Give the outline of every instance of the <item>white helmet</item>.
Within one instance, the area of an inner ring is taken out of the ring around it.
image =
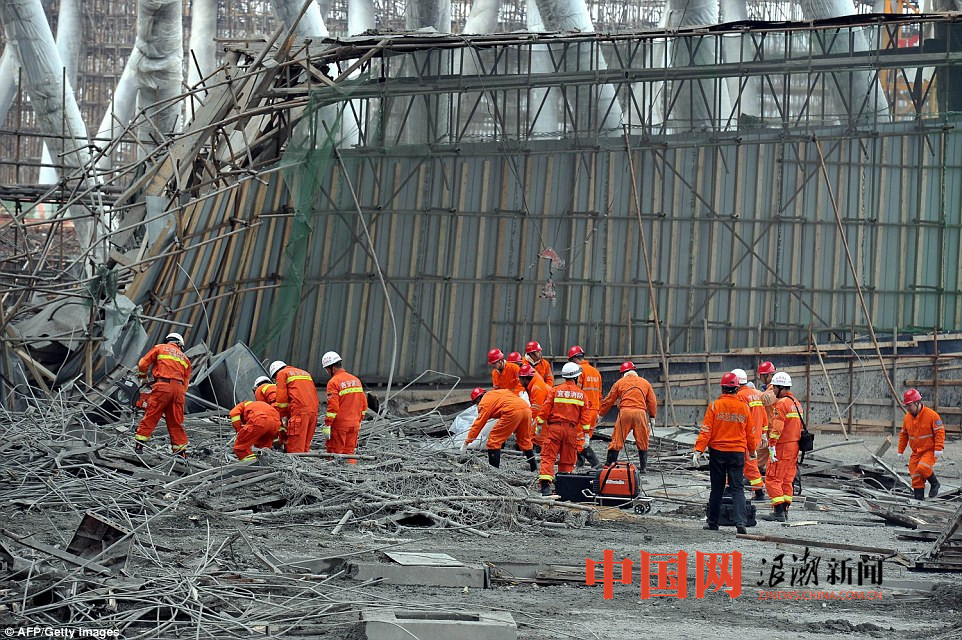
[[[275,377],[278,371],[287,366],[287,364],[283,361],[278,360],[271,363],[268,370],[271,378]]]
[[[322,355],[322,366],[325,368],[341,362],[342,359],[340,355],[333,351],[329,351]]]
[[[575,379],[579,377],[582,373],[581,367],[577,364],[572,362],[568,362],[563,365],[562,372],[562,377],[566,379]]]
[[[790,388],[792,386],[792,382],[790,377],[788,373],[782,372],[776,372],[773,377],[771,383],[776,386],[786,387]]]
[[[739,385],[743,385],[747,384],[748,380],[747,378],[747,374],[745,370],[736,368],[731,371],[736,377]]]
[[[273,382],[269,377],[265,376],[259,376],[255,381],[253,385],[253,389],[257,389],[264,384],[269,384]]]
[[[180,347],[184,347],[184,338],[180,333],[172,332],[165,337],[165,342],[176,342]]]

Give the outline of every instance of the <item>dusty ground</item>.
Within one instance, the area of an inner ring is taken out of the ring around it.
[[[773,601],[759,599],[775,556],[784,552],[788,573],[794,548],[779,548],[774,543],[736,539],[732,528],[713,533],[702,530],[701,506],[707,494],[707,473],[656,462],[646,480],[646,491],[655,498],[652,514],[608,513],[581,529],[536,528],[527,532],[493,530],[490,538],[438,528],[407,527],[368,529],[349,525],[338,538],[331,537],[331,518],[308,518],[287,524],[255,525],[208,510],[200,503],[187,501],[151,525],[150,537],[164,547],[153,559],[140,550],[131,555],[129,573],[151,575],[160,560],[167,571],[182,572],[189,579],[200,555],[239,530],[256,546],[283,560],[345,556],[365,560],[378,559],[380,549],[444,552],[464,562],[492,563],[519,562],[584,567],[586,557],[601,561],[604,549],[613,550],[615,559],[630,558],[637,568],[631,585],[615,584],[612,600],[604,600],[601,586],[514,584],[485,589],[364,585],[340,577],[324,585],[356,604],[339,612],[334,629],[291,631],[297,637],[356,638],[351,622],[356,606],[420,607],[435,610],[496,609],[510,611],[519,625],[518,637],[524,640],[567,638],[634,639],[642,636],[722,639],[761,638],[962,638],[962,574],[913,572],[893,562],[884,562],[881,587],[835,586],[827,584],[830,559],[859,561],[859,553],[812,548],[811,557],[820,557],[819,584],[802,587],[781,586],[784,591],[880,591],[881,600]],[[818,499],[819,510],[793,512],[793,522],[812,520],[818,523],[793,527],[762,521],[750,533],[898,549],[908,557],[926,550],[928,543],[898,541],[895,528],[831,500],[831,491],[812,487],[804,494]],[[642,553],[689,553],[688,598],[641,597],[638,570]],[[726,553],[742,552],[741,595],[733,599],[721,593],[695,598],[695,552]],[[4,506],[3,527],[60,546],[66,545],[78,514],[67,510],[42,510]],[[242,548],[235,553],[232,547],[217,560],[242,584],[247,569],[263,573],[263,568]],[[949,443],[940,471],[947,492],[960,485],[961,444]],[[830,449],[822,455],[853,462],[866,460],[882,441],[876,436],[863,443]],[[503,474],[524,479],[519,460],[511,458],[502,471],[494,471],[480,462],[466,464],[458,474]],[[30,624],[7,609],[0,611],[0,627]],[[175,637],[171,630],[152,632],[145,627],[137,637]],[[0,582],[0,594],[16,593],[20,585]],[[892,449],[884,460],[903,470]],[[931,594],[906,589],[934,584]],[[176,634],[194,636],[190,628],[182,625]],[[206,458],[215,463],[223,452],[213,451]],[[819,437],[819,446],[833,442],[831,437]],[[942,503],[954,509],[958,501]]]

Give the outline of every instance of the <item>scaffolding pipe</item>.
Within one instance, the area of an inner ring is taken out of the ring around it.
[[[860,70],[847,73],[834,74],[836,78],[837,95],[840,102],[839,114],[847,116],[852,125],[869,124],[885,120],[890,114],[888,100],[879,80],[878,72],[869,70]],[[821,31],[822,37],[819,43],[813,43],[813,47],[820,47],[824,54],[865,52],[871,50],[870,41],[866,34],[872,32],[870,27],[859,29],[850,27],[851,37],[837,37],[837,32]],[[799,0],[804,19],[811,21],[848,16],[857,14],[853,0]]]
[[[529,119],[528,128],[532,137],[543,138],[557,138],[559,126],[558,107],[559,97],[556,89],[534,88],[529,91],[529,102],[528,107]],[[553,74],[555,70],[550,51],[547,45],[534,45],[531,50],[531,74]],[[526,0],[526,20],[528,31],[538,33],[545,31],[544,23],[537,5],[536,0]]]
[[[187,61],[187,67],[188,87],[196,87],[204,77],[208,77],[216,67],[216,52],[215,39],[217,35],[217,0],[191,0],[190,4],[191,18],[190,26],[191,30],[189,42],[190,55]]]
[[[35,113],[37,124],[49,148],[65,169],[66,177],[81,176],[81,189],[90,186],[88,170],[90,159],[86,129],[69,79],[65,77],[63,63],[40,0],[4,0],[0,5],[0,20],[8,43],[16,43],[17,57],[21,64],[23,85]],[[95,243],[95,227],[82,206],[69,210],[68,215],[77,215],[74,222],[82,252]]]
[[[575,103],[572,107],[577,106],[577,121],[573,127],[576,133],[589,133],[595,130],[604,135],[620,136],[622,132],[622,110],[614,87],[608,83],[596,87],[580,88],[569,93],[576,94]],[[547,31],[593,33],[594,27],[584,0],[535,0]],[[586,42],[573,45],[577,59],[574,63],[578,68],[584,70],[595,69],[600,71],[607,69],[607,63],[596,43]],[[596,114],[591,114],[591,105],[596,105]],[[596,96],[590,94],[598,91]]]
[[[77,64],[81,56],[81,46],[83,42],[82,11],[81,0],[60,0],[57,26],[56,43],[63,66],[61,73],[65,74],[71,86],[77,86]],[[41,164],[39,171],[38,184],[45,185],[57,184],[59,171],[53,160],[45,142],[42,147]]]
[[[145,149],[149,150],[155,146],[160,136],[169,136],[177,131],[181,113],[181,101],[174,99],[182,94],[183,76],[183,8],[181,0],[139,0],[135,46],[141,54],[136,64],[136,73],[138,89],[137,110],[145,113],[145,120],[139,127],[138,136]]]

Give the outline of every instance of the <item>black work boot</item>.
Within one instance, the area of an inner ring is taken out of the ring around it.
[[[746,527],[740,525],[736,525],[736,533],[739,534],[747,534],[748,532]]]
[[[620,451],[612,449],[608,449],[606,456],[605,466],[610,466],[616,463],[618,459]]]
[[[135,444],[134,449],[135,453],[139,454],[143,454],[144,447],[142,442],[137,441]]]
[[[759,519],[777,522],[784,522],[788,519],[785,514],[784,504],[781,503],[774,506],[773,512],[759,516]]]
[[[924,487],[922,488],[917,488],[913,489],[914,498],[921,501],[925,499],[925,491]]]
[[[782,510],[785,521],[789,521],[789,512],[791,504],[786,502],[782,504],[783,509]]]
[[[530,471],[537,471],[537,463],[535,457],[534,451],[530,449],[528,450],[522,451],[528,463]]]
[[[703,526],[703,530],[714,531],[718,531],[719,529],[718,525],[716,524],[710,524],[710,523]]]
[[[930,489],[928,495],[931,498],[937,497],[939,493],[940,483],[935,474],[934,473],[927,479],[930,484]]]
[[[765,496],[763,490],[757,489],[755,490],[754,491],[754,495],[753,500],[756,501],[763,501],[765,500]]]
[[[587,462],[592,468],[596,468],[600,467],[600,462],[597,456],[593,450],[589,445],[583,451],[585,458]]]
[[[493,467],[498,468],[500,467],[501,453],[501,449],[488,449],[487,451],[489,464]]]
[[[587,464],[586,455],[584,451],[582,451],[577,454],[576,468],[582,468]]]
[[[540,492],[541,496],[546,497],[553,495],[552,493],[550,481],[546,480],[540,480]]]
[[[646,450],[639,450],[639,465],[638,470],[639,474],[645,474],[647,465],[648,451]]]

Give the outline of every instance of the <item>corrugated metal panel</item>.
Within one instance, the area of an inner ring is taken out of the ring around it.
[[[560,354],[573,342],[601,354],[649,353],[656,350],[637,216],[629,182],[627,153],[615,140],[608,146],[577,150],[561,142],[531,143],[527,153],[505,152],[496,145],[461,145],[457,153],[421,155],[403,147],[376,157],[342,151],[346,174],[334,164],[315,206],[304,290],[296,322],[265,358],[284,357],[318,372],[323,351],[341,350],[353,370],[369,381],[385,379],[394,342],[387,306],[346,179],[356,190],[389,288],[398,330],[398,376],[409,380],[428,368],[471,377],[486,377],[485,352],[492,346],[517,350],[531,337],[540,340],[549,354]],[[632,156],[659,311],[673,353],[746,347],[763,345],[805,343],[808,325],[845,331],[865,326],[816,149],[810,141],[780,139],[776,133],[757,133],[736,144],[681,138],[670,146],[637,144]],[[957,329],[962,307],[959,291],[962,133],[942,130],[922,133],[909,126],[890,125],[877,137],[847,137],[826,129],[822,146],[846,235],[877,330],[911,327]],[[289,198],[280,173],[270,173],[263,184],[255,181],[194,204],[185,215],[188,250],[167,264],[161,280],[171,291],[149,311],[159,315],[172,308],[176,320],[192,323],[191,341],[214,339],[214,349],[254,337],[269,320],[278,274],[284,274]],[[538,255],[550,248],[565,262],[561,267]],[[218,327],[207,337],[206,322]]]

